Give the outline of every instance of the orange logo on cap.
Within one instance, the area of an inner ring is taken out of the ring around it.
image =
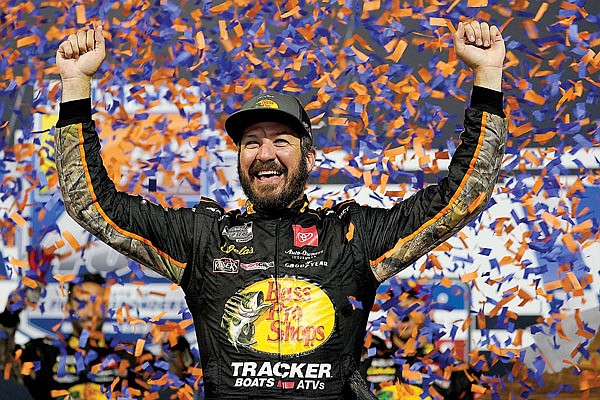
[[[262,99],[255,103],[256,108],[257,107],[264,108],[272,108],[277,109],[279,108],[277,103],[275,101],[268,99]]]

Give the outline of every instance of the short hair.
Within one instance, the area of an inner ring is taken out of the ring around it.
[[[104,277],[98,273],[85,273],[85,274],[69,282],[67,302],[71,302],[73,295],[73,290],[75,286],[78,286],[86,282],[98,284],[102,286],[106,285],[106,281]]]
[[[303,157],[306,157],[313,149],[314,148],[313,141],[312,137],[311,137],[307,135],[301,135],[300,139],[301,145],[301,153]]]

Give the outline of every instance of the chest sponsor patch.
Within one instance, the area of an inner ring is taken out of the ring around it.
[[[245,245],[241,248],[237,248],[234,244],[229,244],[225,243],[220,247],[221,251],[227,254],[232,253],[240,255],[247,255],[254,254],[254,248],[251,246],[249,247]]]
[[[327,267],[328,265],[328,261],[324,260],[318,260],[310,261],[311,260],[300,263],[284,263],[284,267],[287,268],[303,268],[322,267]]]
[[[213,259],[213,273],[229,273],[231,274],[239,272],[239,260],[236,260],[228,258],[223,258],[219,259]]]
[[[240,226],[226,227],[225,226],[221,234],[226,237],[230,240],[240,243],[245,243],[253,239],[252,221]]]
[[[269,361],[262,362],[248,361],[231,363],[232,375],[235,378],[234,387],[266,387],[271,388],[276,387],[286,389],[304,389],[323,390],[325,386],[324,380],[332,377],[332,365],[328,363],[305,363],[278,361],[277,362]]]
[[[259,262],[247,263],[241,263],[240,266],[243,269],[248,271],[259,270],[266,270],[272,268],[274,268],[274,261],[267,261],[269,262],[261,261],[257,261]]]
[[[327,294],[317,285],[296,277],[286,277],[282,278],[271,278],[259,281],[238,292],[227,301],[221,323],[221,327],[225,332],[231,344],[238,350],[242,347],[262,353],[288,355],[293,355],[311,352],[327,341],[334,329],[335,313],[334,306]]]
[[[318,233],[315,225],[305,228],[300,225],[292,225],[294,237],[294,247],[301,247],[308,246],[317,247],[318,245]]]
[[[325,252],[322,250],[317,251],[313,252],[310,252],[304,249],[300,250],[289,249],[285,251],[285,254],[290,255],[292,259],[297,260],[311,260],[315,258],[316,257],[320,256]]]

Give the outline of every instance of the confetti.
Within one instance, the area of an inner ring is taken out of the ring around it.
[[[247,6],[229,0],[195,6],[165,2],[104,4],[79,3],[67,6],[53,2],[8,0],[3,6],[1,56],[0,103],[0,193],[5,217],[0,227],[5,245],[13,251],[21,238],[55,231],[61,237],[49,243],[48,251],[86,252],[89,246],[74,233],[55,226],[62,209],[51,147],[53,121],[34,129],[34,117],[49,118],[57,112],[44,107],[55,104],[61,97],[53,55],[60,40],[88,24],[102,23],[110,44],[108,60],[100,68],[95,110],[109,170],[120,190],[139,192],[164,205],[186,206],[189,198],[215,193],[222,205],[236,206],[236,192],[222,156],[235,149],[223,133],[223,115],[235,110],[254,93],[271,88],[299,94],[312,119],[317,145],[324,157],[310,179],[321,184],[344,178],[342,188],[329,191],[340,199],[354,198],[356,189],[366,185],[374,193],[369,199],[379,204],[385,194],[403,198],[439,179],[445,172],[442,162],[452,155],[459,141],[460,123],[474,77],[452,54],[451,34],[458,22],[484,17],[501,28],[507,47],[503,90],[511,129],[497,195],[506,195],[516,211],[488,221],[485,214],[496,214],[493,204],[466,229],[438,248],[417,268],[440,277],[443,287],[450,284],[447,274],[468,284],[474,294],[486,292],[487,306],[502,320],[498,329],[509,329],[511,307],[531,307],[540,300],[560,314],[556,292],[567,299],[585,298],[598,277],[595,265],[576,257],[595,250],[599,232],[596,187],[600,184],[597,147],[600,143],[598,104],[600,97],[600,38],[597,28],[599,13],[592,1],[533,2],[492,0],[401,2],[370,0],[357,4],[346,2],[293,2],[283,5],[259,2]],[[4,263],[27,288],[37,280],[24,274],[30,264],[8,251]],[[129,308],[117,308],[116,317],[135,326],[160,324],[162,312],[147,320],[130,318]],[[502,239],[501,248],[478,242],[477,234],[489,231]],[[23,100],[23,109],[13,101],[33,86],[37,95]],[[137,263],[129,264],[135,279],[144,280],[145,272]],[[172,105],[173,112],[156,118],[157,110],[166,103]],[[339,152],[349,155],[341,166],[331,159]],[[62,286],[76,276],[54,275]],[[509,292],[521,280],[533,285]],[[334,199],[314,199],[323,206],[332,206]],[[590,336],[588,329],[580,326],[577,336]],[[486,339],[507,347],[490,333]],[[479,321],[481,304],[472,305]],[[133,86],[128,94],[120,90],[129,84]],[[514,300],[502,303],[505,292]],[[416,171],[404,167],[413,161]],[[510,352],[497,351],[503,357],[510,357]]]

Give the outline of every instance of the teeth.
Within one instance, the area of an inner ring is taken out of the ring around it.
[[[274,175],[279,175],[281,174],[277,171],[273,170],[269,170],[265,171],[259,171],[257,174],[258,178],[259,177]]]

